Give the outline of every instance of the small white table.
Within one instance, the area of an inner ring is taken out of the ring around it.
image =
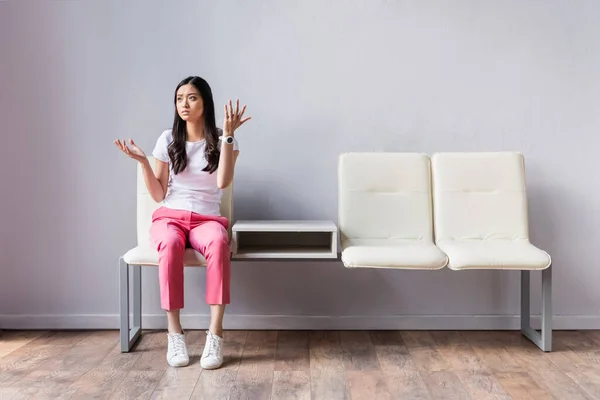
[[[235,222],[232,228],[232,259],[239,260],[245,259],[249,260],[254,259],[338,259],[338,228],[332,221],[312,220],[241,220]]]

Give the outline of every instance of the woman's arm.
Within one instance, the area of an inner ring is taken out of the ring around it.
[[[151,196],[156,203],[161,202],[165,198],[167,190],[167,186],[169,175],[169,170],[168,163],[155,159],[155,173],[152,169],[148,159],[145,158],[140,161],[144,175],[145,184]]]
[[[239,154],[239,150],[234,150],[234,144],[222,143],[221,151],[219,161],[219,165],[217,173],[217,184],[220,189],[224,189],[228,187],[231,183],[233,181],[235,164]]]
[[[116,140],[114,141],[118,148],[121,150],[131,158],[137,161],[141,164],[144,176],[146,186],[154,201],[161,202],[164,198],[166,194],[169,175],[169,170],[168,163],[156,159],[155,170],[156,168],[156,173],[153,172],[148,159],[146,155],[142,149],[136,145],[133,139],[129,139],[131,148],[127,145],[126,141]]]
[[[235,164],[240,151],[235,149],[235,144],[223,142],[221,144],[221,151],[219,161],[219,165],[217,173],[217,183],[219,188],[223,189],[229,186],[233,180]],[[223,138],[234,135],[235,130],[241,126],[242,124],[251,119],[251,117],[242,118],[246,108],[245,104],[240,111],[239,106],[239,98],[236,102],[236,106],[234,110],[231,100],[225,106],[225,119],[223,129]]]

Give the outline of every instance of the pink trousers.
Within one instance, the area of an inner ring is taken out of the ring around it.
[[[159,254],[159,279],[160,285],[161,307],[166,310],[182,309],[184,305],[184,273],[183,260],[186,247],[190,247],[201,253],[207,259],[206,296],[206,303],[211,304],[230,304],[230,249],[227,229],[229,224],[227,218],[220,216],[201,215],[193,212],[160,207],[153,214],[150,233],[151,239]]]

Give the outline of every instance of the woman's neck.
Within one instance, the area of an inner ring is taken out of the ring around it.
[[[204,121],[196,121],[198,122],[187,121],[186,125],[187,135],[186,140],[190,142],[195,142],[200,141],[204,139]]]

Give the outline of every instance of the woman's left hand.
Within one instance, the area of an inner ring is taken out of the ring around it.
[[[251,119],[251,117],[246,117],[242,119],[244,113],[246,108],[245,104],[240,111],[239,106],[239,99],[237,99],[235,108],[234,108],[230,99],[229,103],[225,105],[224,109],[225,113],[223,128],[224,134],[229,135],[233,135],[236,129],[240,127],[242,124]]]

